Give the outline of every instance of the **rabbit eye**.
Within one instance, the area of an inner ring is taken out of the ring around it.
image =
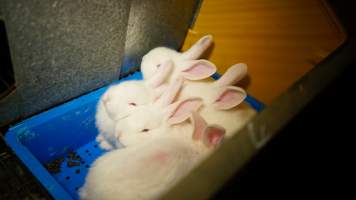
[[[162,64],[157,64],[156,66],[158,69],[161,65]]]
[[[148,132],[150,130],[148,129],[144,129],[140,132]]]
[[[137,106],[137,104],[132,102],[130,103],[129,104],[129,105],[136,106]]]

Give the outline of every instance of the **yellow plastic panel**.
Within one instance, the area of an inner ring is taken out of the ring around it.
[[[335,17],[324,1],[318,0],[245,0],[204,0],[193,28],[189,32],[181,50],[185,50],[204,34],[213,34],[215,45],[208,56],[218,67],[221,74],[232,64],[242,62],[247,63],[249,67],[249,76],[244,82],[249,93],[258,99],[268,104],[278,95],[286,89],[342,43],[346,37]]]

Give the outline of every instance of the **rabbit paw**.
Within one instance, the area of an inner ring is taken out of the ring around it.
[[[105,150],[109,151],[114,149],[112,145],[106,141],[104,137],[102,135],[98,135],[96,139],[96,140],[99,144],[100,148],[101,148]]]

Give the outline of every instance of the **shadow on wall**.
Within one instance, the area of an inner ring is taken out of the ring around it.
[[[9,47],[6,32],[5,25],[2,19],[1,18],[1,11],[0,13],[0,101],[4,98],[15,89],[15,83],[11,60]]]

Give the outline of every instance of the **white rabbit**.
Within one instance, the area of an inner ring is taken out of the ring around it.
[[[231,86],[234,84],[245,76],[247,72],[247,66],[243,63],[235,65],[229,68],[225,75],[215,82],[201,81],[194,81],[210,76],[216,72],[216,67],[213,63],[202,60],[193,60],[200,57],[204,52],[212,43],[213,39],[211,35],[207,35],[198,40],[188,51],[181,53],[171,49],[163,47],[159,47],[152,50],[143,57],[141,64],[141,70],[144,78],[149,78],[161,67],[161,63],[168,59],[173,60],[174,64],[173,72],[167,80],[173,80],[181,74],[186,80],[178,99],[183,99],[189,97],[196,96],[201,97],[204,101],[204,106],[200,112],[209,123],[213,123],[215,119],[226,128],[228,137],[234,133],[252,117],[255,115],[255,111],[247,105],[240,103],[246,98],[246,92],[241,88]],[[218,101],[220,97],[221,101]]]
[[[202,98],[204,102],[204,105],[199,112],[208,123],[221,124],[226,130],[226,137],[230,137],[235,133],[249,120],[256,114],[255,110],[245,104],[241,104],[246,97],[246,92],[241,88],[233,86],[247,74],[247,68],[246,64],[240,63],[232,66],[227,70],[219,80],[207,82],[186,80],[180,92],[178,100],[193,96]],[[204,67],[200,68],[204,70]]]
[[[201,56],[206,49],[212,44],[212,35],[208,35],[203,37],[193,45],[190,49],[183,53],[164,47],[159,47],[152,50],[143,57],[141,65],[142,73],[145,81],[127,81],[115,86],[110,87],[100,100],[97,107],[96,122],[99,132],[96,140],[100,143],[101,148],[108,150],[115,148],[118,148],[114,135],[114,123],[126,117],[135,110],[137,106],[148,104],[160,96],[167,87],[168,84],[163,83],[166,81],[169,84],[170,80],[175,80],[178,76],[182,76],[190,80],[199,80],[209,77],[216,72],[216,66],[212,63],[206,60],[194,60]],[[150,90],[154,87],[154,91]]]
[[[226,72],[219,80],[214,82],[200,81],[180,80],[170,84],[170,88],[165,92],[157,102],[143,106],[137,108],[133,114],[126,118],[120,121],[116,124],[115,135],[118,141],[125,146],[132,146],[150,140],[154,135],[149,131],[163,125],[162,123],[176,124],[182,122],[188,118],[187,113],[200,109],[199,112],[209,124],[219,124],[226,129],[226,134],[229,138],[240,129],[251,117],[255,115],[255,111],[247,105],[241,104],[246,96],[245,92],[242,88],[231,86],[243,77],[247,72],[247,68],[245,64],[237,64],[229,68]],[[181,106],[185,106],[186,110],[175,117],[170,117],[168,121],[163,120]],[[179,98],[177,102],[170,105],[175,98]]]
[[[96,125],[99,131],[99,135],[97,136],[97,140],[100,144],[100,147],[107,150],[110,150],[114,148],[118,148],[114,135],[115,122],[120,120],[126,117],[136,109],[136,107],[150,103],[159,96],[163,92],[161,85],[171,72],[173,63],[169,60],[162,64],[164,67],[157,71],[157,73],[148,80],[145,81],[141,80],[126,81],[110,87],[102,96],[99,101],[97,106],[96,119]]]
[[[176,68],[171,60],[163,62],[162,67],[157,70],[153,76],[146,80],[140,81],[127,81],[109,88],[99,101],[96,117],[96,123],[100,133],[97,138],[97,140],[102,148],[109,150],[119,147],[116,139],[114,136],[114,127],[115,122],[122,120],[135,111],[139,106],[151,103],[157,99],[168,87],[165,83],[166,80],[172,77],[172,73]],[[179,79],[180,76],[190,80],[198,80],[206,78],[210,76],[216,72],[216,66],[212,63],[206,60],[187,60],[179,62],[188,67],[181,67],[182,71],[176,75],[174,80]]]
[[[179,79],[169,85],[167,89],[158,100],[150,104],[139,106],[137,108],[134,112],[127,117],[117,122],[115,126],[115,133],[116,141],[121,144],[125,146],[130,146],[145,142],[158,135],[156,134],[152,134],[152,130],[154,130],[165,125],[169,125],[165,122],[170,121],[176,121],[181,122],[189,118],[191,111],[197,111],[202,105],[202,100],[199,98],[189,98],[182,100],[178,102],[172,103],[175,99],[180,90],[183,83],[183,79]],[[169,123],[172,124],[177,124],[175,123]]]
[[[175,50],[164,47],[159,47],[155,48],[150,51],[142,58],[141,66],[141,70],[144,79],[148,79],[152,77],[156,72],[159,68],[163,67],[162,64],[167,60],[172,60],[175,66],[171,75],[167,82],[170,82],[175,79],[179,76],[180,72],[185,72],[189,71],[193,73],[200,70],[199,65],[193,66],[195,65],[188,65],[191,67],[186,68],[186,62],[195,60],[196,61],[212,43],[213,39],[211,35],[206,35],[198,40],[192,47],[185,52],[181,53]],[[187,76],[186,79],[194,80],[206,78],[210,76],[217,71],[215,65],[211,65],[210,71],[204,70],[204,74],[200,73],[200,77],[195,77]]]
[[[115,199],[136,200],[147,200],[158,199],[176,184],[181,178],[185,176],[200,162],[213,151],[221,141],[224,135],[224,129],[218,126],[208,126],[204,120],[197,113],[193,112],[191,116],[192,123],[185,122],[173,127],[164,126],[154,130],[160,136],[143,144],[109,152],[95,161],[93,165],[90,169],[84,185],[80,190],[80,198],[84,200],[98,199],[107,200]],[[177,112],[180,112],[178,108]]]

